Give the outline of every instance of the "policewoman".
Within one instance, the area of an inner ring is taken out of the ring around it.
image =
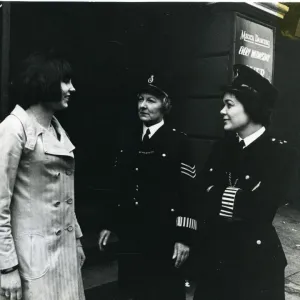
[[[269,81],[247,66],[241,65],[234,65],[234,81],[227,88],[223,97],[223,106],[221,113],[224,123],[224,129],[228,133],[225,139],[219,141],[214,145],[204,169],[203,183],[204,219],[207,236],[205,240],[206,252],[204,259],[207,263],[206,268],[204,263],[198,267],[205,270],[205,278],[199,283],[194,296],[194,300],[203,299],[228,300],[284,300],[284,272],[287,262],[278,236],[272,222],[279,206],[287,202],[291,183],[296,175],[297,170],[295,150],[290,147],[286,141],[279,140],[270,135],[268,131],[271,115],[277,95],[277,91]]]
[[[177,300],[185,299],[185,286],[181,271],[181,267],[188,257],[193,236],[197,228],[197,223],[195,217],[195,187],[196,170],[195,165],[190,158],[190,149],[187,136],[168,125],[164,118],[171,108],[171,101],[167,93],[157,85],[156,78],[152,75],[140,90],[137,101],[138,115],[141,123],[138,129],[133,132],[128,132],[123,135],[115,162],[115,181],[119,186],[115,189],[118,202],[114,228],[121,242],[121,249],[119,257],[119,281],[124,299],[170,299]],[[105,246],[110,230],[101,231],[99,244],[101,249]]]

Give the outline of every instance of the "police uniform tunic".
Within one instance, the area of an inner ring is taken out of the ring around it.
[[[279,239],[272,223],[278,207],[287,202],[291,186],[297,172],[296,153],[285,141],[281,141],[271,137],[265,132],[248,146],[241,149],[238,144],[236,137],[229,137],[216,143],[205,166],[203,176],[203,197],[205,214],[203,218],[207,235],[206,242],[206,250],[203,261],[207,262],[204,284],[200,283],[193,299],[201,299],[211,292],[210,287],[218,286],[214,293],[216,299],[251,300],[256,299],[284,299],[284,269],[287,262]]]
[[[123,257],[119,259],[119,271],[120,281],[127,277],[125,285],[129,285],[138,281],[139,288],[143,286],[144,299],[184,299],[184,282],[174,266],[175,262],[172,258],[175,243],[179,242],[189,246],[197,229],[197,224],[195,216],[195,187],[196,170],[195,166],[190,160],[189,148],[187,136],[181,133],[165,124],[157,130],[153,136],[147,141],[141,141],[142,134],[141,130],[124,136],[114,165],[116,205],[115,229],[121,241],[121,253]],[[126,270],[126,260],[128,268]]]

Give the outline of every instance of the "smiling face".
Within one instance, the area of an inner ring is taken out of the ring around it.
[[[150,94],[146,93],[143,93],[139,95],[138,102],[138,114],[141,121],[147,126],[151,126],[160,122],[163,118],[163,104],[161,100],[154,96]]]
[[[220,112],[223,118],[224,124],[224,130],[231,131],[239,132],[245,130],[251,122],[249,115],[245,112],[244,107],[237,99],[236,96],[230,93],[225,93],[224,97],[223,98],[224,107],[223,108]]]
[[[73,92],[75,92],[75,89],[72,83],[71,79],[69,80],[64,82],[63,80],[60,84],[61,88],[61,97],[60,101],[56,102],[48,102],[43,104],[48,106],[47,107],[53,110],[53,111],[57,111],[65,109],[68,107],[68,103],[70,99],[72,91]]]
[[[67,108],[68,107],[68,103],[72,92],[75,92],[75,89],[72,83],[71,78],[69,81],[65,82],[61,82],[61,100],[60,102],[63,108]]]

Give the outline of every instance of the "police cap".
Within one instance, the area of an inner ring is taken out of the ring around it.
[[[234,78],[231,84],[226,88],[226,92],[234,91],[241,92],[248,92],[255,94],[260,100],[264,102],[264,105],[272,109],[276,100],[278,96],[278,91],[267,79],[262,76],[257,72],[251,68],[245,65],[239,64],[235,64],[233,67],[234,74]]]
[[[145,81],[143,85],[140,89],[139,92],[139,94],[145,93],[148,93],[162,100],[169,98],[168,94],[160,87],[159,86],[159,81],[155,75],[151,74],[147,80],[146,84]]]

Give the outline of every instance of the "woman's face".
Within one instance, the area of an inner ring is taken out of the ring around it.
[[[75,89],[70,79],[68,82],[61,82],[61,100],[57,102],[45,102],[44,105],[45,105],[50,109],[55,112],[56,111],[63,110],[67,108],[68,107],[68,103],[70,99],[71,93],[75,91]]]
[[[223,118],[224,124],[224,130],[238,132],[246,128],[251,122],[251,121],[247,113],[245,112],[244,107],[237,99],[234,94],[226,93],[225,94],[223,98],[224,107],[223,108],[220,112]]]
[[[62,108],[63,109],[68,107],[68,103],[72,92],[75,92],[75,89],[72,83],[71,79],[67,82],[61,82],[61,101],[59,103],[61,104]]]
[[[144,93],[140,95],[139,94],[138,103],[138,112],[140,120],[144,123],[149,126],[159,123],[163,118],[163,104],[161,100],[150,94]]]

